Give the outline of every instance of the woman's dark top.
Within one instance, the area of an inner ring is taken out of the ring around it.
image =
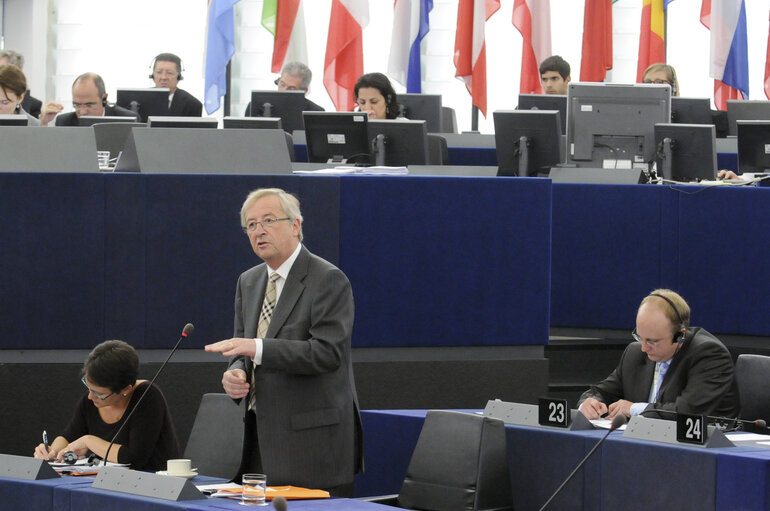
[[[142,394],[147,391],[147,395],[115,441],[121,447],[118,453],[118,463],[130,464],[132,469],[143,470],[165,470],[167,460],[180,457],[180,450],[175,430],[163,395],[156,385],[149,387],[149,382],[144,381],[136,386],[128,406],[120,420],[113,424],[106,424],[100,416],[98,410],[88,398],[87,394],[81,398],[70,422],[61,435],[70,442],[88,434],[110,441],[131,411]]]

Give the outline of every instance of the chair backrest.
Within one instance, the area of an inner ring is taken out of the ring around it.
[[[450,107],[442,106],[442,133],[458,133],[457,123],[456,118],[456,114],[454,109]]]
[[[770,374],[770,357],[752,354],[743,354],[738,356],[735,369],[735,374],[739,391],[741,406],[740,419],[751,420],[763,419],[770,423],[770,385],[768,385],[768,378]]]
[[[512,509],[512,497],[508,466],[504,422],[474,414],[445,411],[429,411],[414,450],[397,503],[403,508],[433,511],[487,511]]]
[[[447,142],[445,137],[435,134],[427,134],[428,150],[428,165],[449,165],[449,155]]]
[[[223,393],[208,393],[203,395],[184,453],[184,458],[192,459],[192,466],[197,468],[199,474],[230,479],[236,475],[240,466],[243,442],[244,410],[236,404],[230,397]]]

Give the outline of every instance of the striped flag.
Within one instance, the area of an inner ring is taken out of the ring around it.
[[[456,68],[456,76],[465,82],[467,88],[472,97],[472,102],[482,113],[486,117],[487,100],[486,95],[486,67],[484,26],[486,21],[500,8],[500,0],[459,0],[454,59],[454,64]]]
[[[302,0],[264,0],[262,15],[262,24],[274,37],[274,44],[271,68],[272,73],[279,73],[286,62],[296,61],[308,64],[308,57],[305,26]]]
[[[664,0],[644,0],[642,10],[636,81],[641,84],[643,78],[644,72],[651,64],[666,62],[665,45],[665,33]]]
[[[227,86],[226,79],[226,66],[234,54],[235,48],[234,7],[238,0],[209,0],[208,7],[206,47],[205,48],[205,70],[204,103],[207,113],[211,114],[220,108],[220,98],[225,95]]]
[[[719,110],[726,110],[727,99],[748,99],[749,93],[748,52],[745,4],[744,0],[703,0],[701,7],[701,22],[711,30],[711,55],[710,76],[715,79],[714,90],[714,103]]]
[[[616,0],[586,0],[584,10],[584,26],[583,35],[580,80],[587,82],[602,82],[606,77],[606,71],[613,68],[612,5]]]
[[[358,78],[363,72],[362,29],[368,24],[369,18],[368,0],[332,0],[331,12],[325,57],[323,82],[332,101],[338,111],[349,111],[355,108],[354,86]]]
[[[399,83],[406,86],[407,93],[421,93],[421,66],[420,43],[429,30],[429,13],[433,7],[433,0],[395,0],[391,48],[388,65],[388,75]]]
[[[520,82],[520,93],[544,93],[540,79],[539,65],[543,60],[551,55],[550,6],[550,0],[515,0],[513,10],[512,23],[522,35],[522,58]]]

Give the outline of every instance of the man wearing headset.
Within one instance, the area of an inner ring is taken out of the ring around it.
[[[127,109],[107,103],[107,95],[103,79],[98,74],[89,72],[77,77],[72,86],[72,103],[75,111],[61,115],[64,106],[56,102],[48,102],[41,111],[40,118],[41,126],[47,126],[55,117],[55,126],[78,126],[80,116],[113,116],[130,117],[138,121],[138,116],[134,113]]]
[[[731,355],[722,342],[701,327],[689,327],[690,308],[684,299],[672,290],[658,288],[643,299],[637,313],[636,327],[632,333],[635,341],[626,348],[617,367],[605,380],[593,386],[580,397],[579,410],[590,420],[606,415],[610,420],[620,413],[628,417],[643,414],[651,418],[674,419],[674,412],[729,417],[737,417],[740,408],[739,397]]]
[[[280,77],[274,81],[278,91],[303,91],[307,96],[312,78],[312,72],[307,65],[296,61],[285,63],[282,69]],[[305,97],[303,111],[325,111],[323,108]],[[249,102],[245,110],[244,116],[258,116],[262,113],[258,111],[252,112],[251,102]]]
[[[153,80],[156,87],[160,87],[169,88],[169,116],[201,117],[202,112],[202,103],[185,90],[178,88],[178,82],[183,79],[182,72],[182,65],[180,57],[171,53],[161,53],[155,57],[152,68],[153,68],[150,78]]]

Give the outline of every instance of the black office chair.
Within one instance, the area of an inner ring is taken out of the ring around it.
[[[427,165],[449,165],[449,157],[448,146],[446,138],[437,134],[427,134],[428,150],[428,158]]]
[[[739,390],[741,406],[740,418],[751,421],[762,419],[770,423],[770,385],[768,385],[768,377],[770,373],[770,357],[752,354],[743,354],[738,356],[735,369],[735,375]]]
[[[184,453],[184,458],[191,459],[193,467],[198,468],[198,474],[231,479],[237,474],[241,461],[243,437],[243,424],[244,410],[233,402],[230,397],[222,393],[208,393],[203,395]]]
[[[457,133],[458,131],[457,127],[456,114],[454,109],[450,107],[442,106],[442,133]]]
[[[507,457],[505,429],[502,421],[473,414],[448,411],[429,411],[427,415],[410,462],[402,488],[398,496],[368,498],[364,500],[397,506],[403,508],[430,511],[498,511],[513,509]]]

